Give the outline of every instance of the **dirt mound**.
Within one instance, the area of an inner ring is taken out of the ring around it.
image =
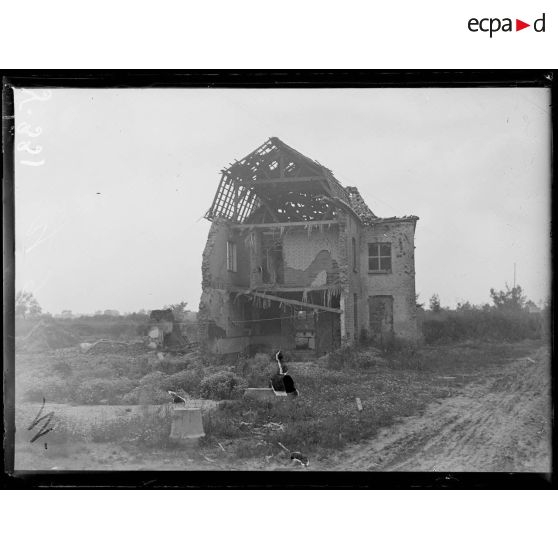
[[[24,350],[31,351],[37,351],[58,349],[75,346],[79,343],[79,338],[59,325],[54,323],[46,322],[42,321],[35,325],[28,335],[23,338],[19,346]]]
[[[101,354],[105,354],[118,353],[132,355],[138,354],[146,352],[146,349],[142,343],[130,343],[108,340],[100,340],[91,344],[87,347],[83,347],[83,351],[88,354],[92,354],[96,355]]]

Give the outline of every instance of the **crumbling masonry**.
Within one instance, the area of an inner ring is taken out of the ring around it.
[[[379,218],[369,208],[356,188],[342,186],[327,168],[303,155],[276,138],[271,138],[243,159],[224,169],[211,207],[205,217],[212,222],[202,262],[202,294],[199,311],[200,339],[207,350],[218,354],[263,351],[279,348],[304,354],[320,355],[364,337],[383,342],[395,336],[411,340],[417,340],[415,292],[414,239],[417,216]]]

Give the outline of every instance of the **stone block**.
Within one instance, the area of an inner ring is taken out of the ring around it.
[[[172,419],[170,438],[178,442],[184,442],[188,443],[196,440],[206,435],[203,428],[201,408],[179,408],[175,407],[172,411],[171,415]]]

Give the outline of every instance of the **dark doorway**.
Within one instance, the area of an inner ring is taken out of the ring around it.
[[[385,343],[393,338],[393,296],[373,296],[369,298],[369,315],[370,333],[373,340],[380,343]]]

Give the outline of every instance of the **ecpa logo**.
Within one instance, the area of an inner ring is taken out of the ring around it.
[[[472,18],[468,22],[468,29],[472,32],[488,32],[491,39],[495,32],[512,32],[513,30],[512,18],[484,18],[480,19]],[[543,13],[541,17],[535,20],[532,26],[535,32],[545,32],[545,13]],[[515,32],[531,27],[531,24],[525,22],[519,19],[515,19]]]

